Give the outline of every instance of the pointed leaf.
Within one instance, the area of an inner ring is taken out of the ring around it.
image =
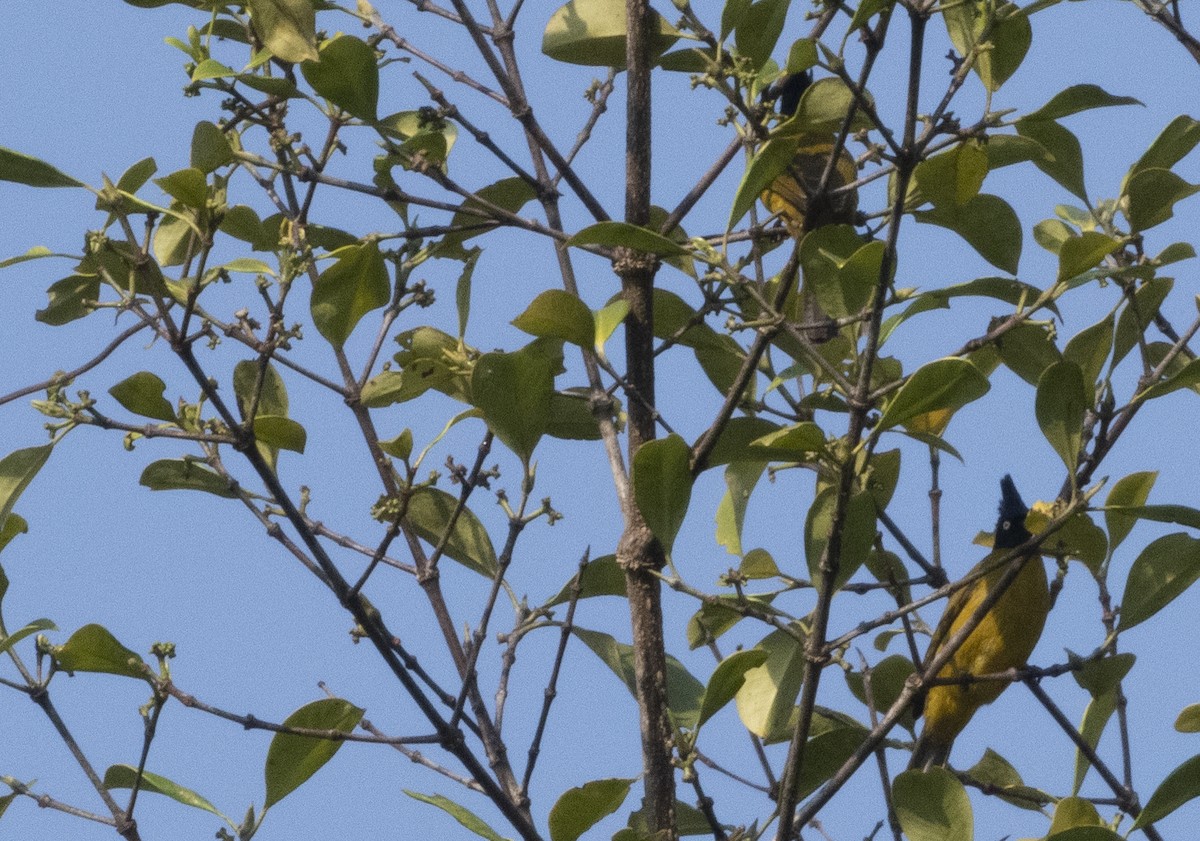
[[[145,468],[138,483],[153,490],[173,490],[178,489],[203,491],[227,498],[237,498],[237,494],[231,486],[231,482],[197,461],[184,459],[180,460],[163,459],[153,462]]]
[[[29,623],[18,630],[0,640],[0,654],[9,650],[22,640],[34,634],[48,630],[57,630],[56,624],[51,620],[43,618]]]
[[[274,55],[284,61],[296,63],[308,60],[319,60],[316,43],[315,10],[312,0],[249,0],[248,4],[255,31]]]
[[[125,409],[139,415],[169,422],[175,421],[176,417],[174,409],[164,397],[165,383],[154,373],[142,371],[131,376],[109,389],[109,394]]]
[[[1142,232],[1163,223],[1172,217],[1176,203],[1200,191],[1200,185],[1189,183],[1168,169],[1150,168],[1138,171],[1130,180],[1126,188],[1127,214],[1133,233]]]
[[[364,314],[388,304],[390,292],[390,284],[386,265],[376,242],[369,242],[358,246],[351,246],[340,252],[338,261],[321,273],[314,286],[311,299],[312,318],[320,334],[336,347],[342,347]]]
[[[166,795],[180,803],[224,817],[207,799],[195,792],[159,775],[143,770],[139,778],[137,769],[129,765],[120,764],[111,766],[105,771],[104,784],[107,789],[132,789],[136,783],[140,790]]]
[[[760,738],[770,739],[786,727],[801,686],[806,659],[803,645],[795,636],[782,630],[775,630],[757,644],[757,649],[766,651],[767,657],[762,665],[747,670],[744,674],[744,681],[736,696],[738,714],[744,726]]]
[[[578,297],[563,290],[549,289],[539,294],[522,313],[511,323],[519,329],[534,336],[562,339],[585,348],[591,348],[596,340],[595,320],[591,311]]]
[[[0,528],[4,527],[16,501],[49,458],[53,445],[48,445],[17,450],[0,459]]]
[[[1131,97],[1111,95],[1095,84],[1079,84],[1065,89],[1058,93],[1040,109],[1028,115],[1025,119],[1057,119],[1087,110],[1122,105],[1142,105],[1140,101]]]
[[[496,554],[488,533],[476,515],[467,507],[460,511],[446,542],[444,552],[448,557],[489,578],[494,576],[497,566]],[[435,487],[426,487],[415,491],[408,501],[407,522],[420,537],[432,545],[438,545],[446,532],[458,503],[458,499]]]
[[[1150,543],[1133,563],[1123,590],[1119,630],[1125,631],[1148,619],[1185,591],[1200,577],[1200,541],[1181,533],[1164,536]]]
[[[1120,479],[1113,486],[1106,500],[1106,509],[1111,506],[1143,506],[1158,476],[1158,471],[1145,471],[1131,474]],[[1114,552],[1128,535],[1137,520],[1134,516],[1114,511],[1105,510],[1105,522],[1109,537],[1110,551]]]
[[[667,670],[666,679],[669,711],[676,726],[692,728],[697,720],[704,687],[674,656],[667,655]],[[634,698],[638,693],[634,662],[634,651],[632,646],[618,641],[609,634],[577,627],[572,627],[572,632],[588,646],[624,683]]]
[[[280,732],[271,739],[264,770],[266,789],[264,811],[282,799],[306,781],[334,756],[344,743],[342,739],[325,739]],[[309,703],[292,713],[283,723],[284,727],[334,731],[347,734],[355,730],[365,711],[340,698],[326,698]]]
[[[1016,127],[1020,135],[1036,143],[1045,150],[1046,155],[1032,159],[1035,166],[1075,196],[1087,202],[1087,195],[1084,174],[1082,150],[1078,139],[1071,131],[1052,119],[1038,119],[1028,117],[1017,121]]]
[[[626,581],[624,571],[617,562],[615,555],[607,555],[591,561],[585,566],[579,582],[580,592],[578,598],[583,599],[597,596],[612,595],[624,597],[626,593]],[[573,575],[563,586],[558,593],[546,603],[545,607],[552,607],[570,602],[573,597],[575,578]]]
[[[1154,792],[1131,828],[1135,830],[1166,817],[1185,803],[1200,796],[1200,754],[1184,762],[1169,774]]]
[[[600,820],[616,811],[624,803],[634,779],[614,778],[592,781],[566,791],[552,807],[548,819],[551,841],[576,841]]]
[[[767,651],[756,648],[736,652],[726,657],[720,662],[710,678],[703,697],[697,724],[697,729],[734,698],[744,683],[746,672],[763,664],[767,658]]]
[[[318,61],[305,61],[301,67],[304,76],[316,92],[353,116],[372,121],[376,119],[379,88],[379,76],[375,50],[362,40],[348,35],[341,35],[321,45]]]
[[[893,799],[897,817],[905,834],[910,841],[973,841],[973,815],[969,799],[962,784],[954,774],[944,768],[935,767],[926,772],[911,770],[898,775],[893,783]]]
[[[85,184],[69,176],[43,161],[10,149],[0,147],[0,181],[8,181],[35,187],[85,187]]]
[[[463,827],[488,841],[507,841],[503,837],[471,811],[441,795],[426,795],[405,789],[404,793],[410,797],[437,807],[446,812],[457,820]]]
[[[1059,251],[1058,281],[1063,282],[1082,274],[1100,264],[1103,258],[1120,247],[1120,242],[1098,231],[1085,231],[1081,235],[1069,238],[1062,245]]]
[[[549,358],[529,348],[511,353],[496,352],[483,355],[476,363],[470,381],[472,403],[481,410],[489,426],[502,441],[528,465],[533,451],[548,427],[553,391],[554,371]]]
[[[986,394],[990,387],[988,380],[970,361],[959,358],[946,358],[926,364],[913,373],[886,406],[878,425],[881,430],[890,429],[918,416],[942,409],[956,410]]]
[[[97,624],[89,624],[80,628],[63,645],[54,647],[53,652],[59,667],[68,672],[93,672],[140,678],[148,678],[148,668],[140,656],[122,645],[106,628]]]
[[[552,14],[543,35],[542,52],[553,59],[567,63],[625,69],[626,25],[624,0],[571,0]],[[657,13],[652,11],[653,21],[649,24],[650,50],[653,56],[660,55],[673,45],[681,34]]]
[[[1084,417],[1089,405],[1089,391],[1079,366],[1072,362],[1062,361],[1052,365],[1044,371],[1038,383],[1035,407],[1036,417],[1043,434],[1067,467],[1069,473],[1073,474],[1077,465],[1082,442]]]
[[[691,496],[693,479],[689,466],[690,448],[680,436],[673,434],[666,438],[645,442],[634,455],[632,475],[635,501],[646,523],[668,552],[685,517]]]
[[[259,443],[272,448],[285,449],[303,454],[306,444],[306,431],[302,425],[292,419],[278,415],[259,414],[254,420],[253,427],[255,437]]]
[[[229,141],[224,132],[213,123],[206,121],[198,122],[193,130],[190,165],[203,173],[210,173],[234,160],[234,153]],[[152,158],[146,158],[150,165],[146,168],[152,172],[156,165]],[[136,192],[137,187],[120,187],[128,192]]]
[[[913,214],[917,221],[946,228],[958,234],[987,261],[1001,270],[1016,274],[1021,254],[1022,234],[1020,222],[1015,212],[1007,202],[997,196],[979,193],[962,205],[950,208],[937,208],[927,211],[918,211]]]

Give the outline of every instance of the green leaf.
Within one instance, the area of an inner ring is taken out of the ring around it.
[[[644,442],[633,458],[632,478],[635,501],[646,523],[668,552],[685,517],[691,496],[693,478],[689,467],[690,448],[680,436],[673,434],[665,438]]]
[[[147,157],[130,166],[122,175],[116,185],[116,189],[131,194],[139,191],[157,170],[156,161],[151,157]],[[196,140],[194,131],[193,142],[193,156],[195,152]],[[199,123],[196,129],[199,130]]]
[[[1175,118],[1161,133],[1137,162],[1130,168],[1121,186],[1121,194],[1125,194],[1130,180],[1139,172],[1154,168],[1170,169],[1192,151],[1200,141],[1200,123],[1190,116],[1180,115]]]
[[[776,136],[771,138],[761,146],[750,160],[735,193],[726,229],[732,229],[752,207],[763,191],[789,166],[798,147],[801,138],[795,135],[785,136]]]
[[[542,52],[553,59],[567,63],[614,68],[620,70],[626,68],[626,24],[624,0],[571,0],[552,14],[543,35]],[[681,34],[656,12],[651,11],[652,20],[649,26],[650,50],[653,58],[668,50],[678,39]]]
[[[704,689],[703,685],[673,656],[667,654],[667,670],[666,679],[669,710],[676,726],[692,728],[697,720]],[[581,640],[623,681],[633,697],[638,697],[634,663],[634,651],[632,646],[619,642],[609,634],[574,626],[571,631]]]
[[[1158,471],[1146,471],[1131,474],[1120,479],[1113,486],[1105,502],[1105,522],[1109,537],[1110,552],[1115,552],[1116,548],[1122,543],[1132,529],[1137,517],[1107,509],[1113,506],[1143,506],[1158,476]]]
[[[1096,808],[1091,802],[1078,797],[1073,796],[1061,799],[1055,806],[1052,822],[1048,831],[1048,837],[1053,837],[1059,833],[1079,827],[1092,827],[1102,825],[1102,821]]]
[[[812,290],[822,310],[831,317],[837,318],[858,314],[866,307],[879,283],[885,247],[881,241],[863,243],[850,226],[834,225],[822,227],[805,236],[801,246],[801,263],[806,286]]]
[[[464,827],[475,834],[484,838],[488,841],[507,841],[481,819],[468,809],[441,795],[427,795],[404,789],[405,794],[415,799],[437,807],[448,813]]]
[[[400,460],[407,460],[411,454],[413,446],[413,437],[411,429],[406,428],[399,435],[392,439],[380,442],[380,449],[389,455]]]
[[[1058,282],[1064,282],[1077,276],[1100,264],[1105,257],[1120,247],[1120,242],[1098,231],[1085,231],[1081,235],[1070,238],[1063,243],[1059,252]]]
[[[316,43],[315,10],[312,0],[247,0],[254,29],[268,49],[281,60],[296,63],[308,60],[320,60]]]
[[[591,397],[585,388],[554,392],[551,396],[550,405],[550,417],[545,434],[555,438],[570,440],[600,440],[602,436],[599,424],[592,410]],[[620,403],[616,402],[616,413],[620,411]]]
[[[615,555],[606,555],[591,561],[585,566],[579,582],[580,592],[578,598],[583,599],[592,597],[609,595],[625,597],[626,593],[626,583],[625,572],[617,562]],[[573,575],[563,586],[558,593],[545,604],[547,608],[570,602],[573,596],[575,579]]]
[[[497,567],[497,560],[494,548],[485,528],[474,513],[465,506],[460,512],[446,541],[444,555],[489,578],[494,577]],[[458,504],[458,499],[437,488],[425,487],[414,492],[408,501],[407,521],[420,538],[435,546],[440,543],[450,523],[450,519]]]
[[[962,205],[950,208],[945,207],[915,212],[914,216],[919,222],[940,226],[958,234],[987,261],[1001,270],[1016,274],[1021,254],[1022,232],[1019,219],[1010,205],[998,196],[980,193]]]
[[[790,7],[790,0],[757,0],[748,5],[742,13],[739,22],[734,31],[736,49],[737,53],[749,59],[751,68],[758,70],[768,61],[783,30],[787,14]]]
[[[284,416],[260,414],[255,417],[253,424],[254,435],[258,442],[269,447],[303,453],[306,445],[306,432],[303,426],[297,422]]]
[[[980,53],[977,68],[981,79],[989,91],[996,91],[1014,74],[1024,60],[1032,41],[1032,29],[1027,14],[1012,3],[998,4],[989,38],[991,49]]]
[[[234,499],[239,496],[231,486],[231,482],[195,460],[185,459],[179,460],[165,459],[153,462],[145,468],[138,483],[153,490],[174,490],[178,489],[202,491],[226,498]]]
[[[1200,575],[1200,541],[1181,533],[1176,533],[1159,538],[1148,545],[1133,563],[1124,586],[1120,616],[1119,631],[1126,631],[1148,619],[1185,591]]]
[[[629,311],[629,303],[623,298],[617,298],[595,313],[596,332],[595,339],[595,350],[603,356],[604,345],[619,325],[623,322]]]
[[[1046,837],[1045,841],[1126,841],[1123,836],[1104,826],[1082,826],[1069,829]]]
[[[482,412],[489,426],[502,441],[528,465],[533,451],[548,427],[553,390],[554,370],[549,359],[531,348],[509,353],[496,352],[483,355],[476,363],[470,381],[472,403]]]
[[[225,817],[207,799],[195,792],[159,775],[143,770],[139,777],[137,769],[129,765],[119,764],[110,766],[105,772],[104,785],[108,790],[121,789],[132,789],[136,784],[139,790],[165,795],[182,804],[206,811],[218,816]]]
[[[208,186],[204,172],[197,168],[189,167],[175,172],[161,178],[154,179],[154,183],[160,187],[163,191],[187,207],[199,209],[204,208],[208,199]]]
[[[654,231],[624,222],[614,221],[603,221],[586,227],[575,234],[567,241],[567,245],[574,246],[593,245],[607,247],[622,247],[663,257],[679,256],[688,252],[682,246]]]
[[[53,256],[69,256],[56,254],[44,246],[33,246],[23,254],[2,260],[0,260],[0,269],[37,259]]]
[[[1195,529],[1200,529],[1200,510],[1186,506],[1178,505],[1155,505],[1125,506],[1112,506],[1111,510],[1120,515],[1126,515],[1134,518],[1181,525]]]
[[[1078,559],[1094,572],[1098,572],[1108,553],[1108,542],[1104,531],[1095,524],[1087,512],[1080,511],[1069,518],[1062,528],[1043,543],[1044,553],[1058,557]]]
[[[1078,365],[1068,361],[1061,361],[1050,366],[1043,373],[1038,382],[1035,406],[1037,421],[1045,437],[1063,461],[1069,473],[1073,475],[1077,466],[1083,434],[1083,423],[1089,404],[1089,388]]]
[[[266,793],[264,811],[281,800],[305,782],[333,757],[345,742],[340,739],[325,739],[279,732],[272,739],[268,752],[264,770]],[[288,716],[283,725],[290,728],[334,731],[347,734],[354,731],[365,711],[340,698],[325,698],[305,705]]]
[[[28,531],[28,524],[22,517],[11,512],[0,528],[0,550],[4,549],[17,535],[27,533]],[[4,587],[0,587],[0,599],[2,599]],[[2,570],[0,570],[0,577],[3,576]]]
[[[744,684],[747,671],[762,665],[766,661],[768,654],[764,649],[756,648],[736,652],[726,657],[720,662],[710,678],[702,700],[697,725],[697,729],[733,699]]]
[[[719,435],[703,467],[707,469],[739,461],[762,461],[766,458],[753,446],[754,442],[763,437],[779,431],[778,425],[763,418],[744,416],[739,416],[730,419]]]
[[[0,181],[8,181],[35,187],[57,188],[62,187],[87,187],[84,183],[69,176],[43,161],[0,146]]]
[[[1200,795],[1200,754],[1181,764],[1167,776],[1154,792],[1131,828],[1133,830],[1146,826],[1164,818],[1184,804]]]
[[[1126,213],[1133,233],[1145,231],[1166,221],[1173,216],[1174,205],[1200,191],[1200,184],[1191,184],[1169,170],[1157,168],[1139,170],[1129,181],[1124,196],[1127,200]]]
[[[1134,294],[1133,301],[1126,304],[1118,318],[1114,341],[1113,363],[1114,368],[1138,344],[1139,338],[1153,321],[1166,297],[1173,288],[1173,279],[1164,277],[1155,277],[1140,286]]]
[[[943,409],[954,411],[986,394],[991,387],[987,379],[969,360],[951,357],[931,362],[923,366],[913,373],[886,406],[878,424],[880,430],[890,429],[920,415]]]
[[[1063,359],[1079,366],[1088,385],[1093,386],[1098,380],[1111,353],[1115,327],[1115,320],[1111,313],[1099,322],[1077,333],[1067,344],[1063,351]],[[1094,393],[1094,388],[1089,388],[1089,392]]]
[[[769,739],[786,726],[801,686],[806,661],[804,645],[792,634],[778,628],[760,641],[755,649],[766,651],[767,657],[762,665],[749,669],[744,674],[744,681],[736,696],[738,714],[744,726],[760,738]]]
[[[1087,196],[1083,165],[1082,149],[1077,137],[1068,129],[1051,119],[1037,119],[1028,117],[1017,121],[1016,128],[1020,135],[1035,142],[1044,149],[1046,154],[1033,159],[1034,165],[1065,189],[1086,202]]]
[[[839,563],[834,581],[835,589],[844,585],[865,562],[874,542],[876,533],[876,511],[874,499],[870,491],[861,491],[850,497],[844,517]],[[821,564],[832,528],[836,499],[836,488],[827,487],[818,494],[807,516],[805,530],[805,551],[809,573],[814,586],[821,586],[823,575]]]
[[[534,336],[557,338],[585,348],[591,348],[596,340],[595,320],[591,310],[578,297],[563,290],[549,289],[539,294],[521,314],[511,322],[515,327]]]
[[[514,214],[536,197],[536,189],[521,177],[512,177],[495,182],[476,191],[477,200],[467,199],[451,219],[451,228],[456,229],[444,237],[434,250],[436,256],[464,259],[466,254],[462,243],[485,232],[492,227],[493,212],[481,202],[496,206]]]
[[[808,741],[805,752],[805,759],[798,776],[797,786],[799,799],[805,798],[836,773],[841,767],[858,749],[867,737],[865,731],[857,727],[846,727],[842,726],[826,731],[815,736]]]
[[[959,144],[951,150],[931,157],[919,163],[914,172],[914,188],[922,200],[927,200],[936,206],[958,207],[968,202],[977,195],[988,172],[988,154],[984,146],[977,140],[972,139]]]
[[[1173,374],[1166,379],[1154,384],[1138,395],[1138,400],[1148,400],[1155,399],[1185,388],[1192,388],[1200,383],[1200,360],[1194,359],[1177,369]]]
[[[320,45],[318,61],[305,61],[301,66],[304,77],[318,94],[353,116],[372,121],[376,120],[379,89],[379,75],[375,50],[364,41],[349,35],[341,35]]]
[[[1178,732],[1191,733],[1200,732],[1200,704],[1192,704],[1182,710],[1176,720],[1174,727]]]
[[[351,246],[339,252],[339,257],[334,264],[321,273],[314,286],[311,299],[312,316],[319,333],[336,347],[342,347],[364,314],[387,304],[390,294],[390,284],[386,265],[377,243],[369,242],[358,246]]]
[[[109,389],[109,394],[126,410],[150,418],[171,422],[176,421],[176,415],[172,405],[163,397],[166,385],[156,374],[144,371],[136,373]]]
[[[751,460],[800,461],[824,451],[826,443],[825,434],[818,425],[810,421],[804,421],[771,432],[752,441],[747,455]]]
[[[224,132],[213,123],[206,121],[197,122],[193,132],[190,161],[192,167],[204,173],[210,173],[220,167],[230,163],[234,160],[233,150]],[[136,192],[137,187],[129,188],[118,185],[118,189],[123,189],[129,192]],[[157,168],[152,158],[146,158],[150,165]]]
[[[1134,654],[1126,652],[1112,655],[1088,662],[1082,669],[1072,672],[1073,679],[1095,699],[1112,692],[1120,681],[1126,676],[1137,660]]]
[[[49,458],[54,445],[49,444],[41,446],[17,450],[0,459],[0,528],[4,527],[16,501]]]
[[[581,786],[570,789],[560,796],[550,811],[548,821],[551,841],[576,841],[600,820],[616,811],[624,801],[634,780],[630,778],[613,778],[591,781]]]
[[[715,517],[717,542],[725,547],[729,553],[739,555],[743,552],[741,539],[745,515],[752,492],[766,469],[766,461],[738,461],[729,464],[725,471],[726,491],[719,504]]]
[[[1052,326],[1047,323],[1024,322],[1009,330],[996,340],[995,345],[1000,358],[1011,370],[1027,382],[1036,387],[1044,371],[1062,359],[1062,354],[1054,344]]]
[[[53,647],[54,657],[61,669],[68,672],[87,672],[104,673],[144,679],[148,677],[147,666],[139,655],[123,646],[106,628],[97,624],[89,624],[78,629],[64,645]]]
[[[1041,108],[1029,115],[1024,119],[1038,119],[1042,120],[1057,119],[1087,110],[1098,108],[1125,105],[1142,105],[1140,101],[1131,97],[1111,95],[1095,84],[1080,84],[1065,89],[1054,96]]]
[[[925,772],[912,770],[901,773],[894,780],[892,793],[896,815],[905,834],[910,841],[971,841],[973,837],[973,816],[969,799],[962,784],[954,774],[944,768],[935,767]]]
[[[1037,789],[1025,786],[1019,773],[1007,760],[989,748],[977,763],[965,772],[970,778],[993,787],[997,792],[998,797],[1013,806],[1032,811],[1041,811],[1040,807],[1055,801],[1052,796]]]
[[[48,630],[57,630],[57,626],[52,620],[41,618],[27,624],[18,630],[0,640],[0,654],[6,652],[11,649],[22,640],[34,634]]]
[[[898,654],[889,656],[870,668],[870,697],[868,698],[866,677],[862,672],[854,671],[844,672],[844,677],[851,692],[859,701],[880,713],[889,709],[903,691],[907,678],[915,672],[912,662],[906,657]],[[900,722],[904,726],[911,728],[913,720],[910,712],[906,711]]]

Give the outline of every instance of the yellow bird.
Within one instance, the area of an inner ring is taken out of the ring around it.
[[[781,218],[790,234],[799,242],[808,232],[829,224],[853,224],[857,218],[858,190],[840,190],[857,179],[857,166],[853,157],[843,147],[826,182],[824,192],[820,188],[835,142],[833,133],[810,132],[801,134],[790,164],[760,195],[763,205]],[[804,333],[811,342],[819,344],[833,339],[838,333],[837,326],[820,307],[809,290],[802,288],[793,316],[807,326]],[[767,99],[778,99],[780,112],[786,118],[793,116],[799,108],[802,96],[812,83],[811,73],[791,73],[770,87],[765,95]]]
[[[818,191],[836,139],[832,133],[802,134],[790,167],[777,177],[761,195],[762,203],[774,214],[779,215],[792,235],[799,238],[806,232],[828,224],[853,224],[856,216],[858,196],[856,190],[836,191],[857,180],[857,168],[854,158],[843,148],[826,184],[826,189],[818,203],[811,200]],[[780,113],[785,117],[792,117],[798,109],[803,94],[812,84],[811,73],[804,72],[787,75],[768,92],[769,97],[778,97]]]
[[[988,674],[1025,666],[1040,637],[1051,605],[1045,568],[1039,556],[1028,557],[1016,578],[938,673],[939,679]],[[933,659],[944,642],[962,627],[1003,576],[1008,564],[996,565],[996,560],[1031,537],[1025,526],[1027,509],[1008,474],[1001,481],[1002,494],[993,551],[971,570],[971,575],[992,566],[985,575],[953,595],[932,638],[926,656],[926,664]],[[1009,684],[999,681],[938,685],[928,689],[924,702],[925,727],[915,746],[909,767],[925,770],[934,765],[946,765],[953,742],[980,706],[993,702]]]

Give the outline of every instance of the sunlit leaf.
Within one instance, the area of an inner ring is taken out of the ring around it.
[[[106,628],[97,624],[89,624],[80,628],[63,645],[54,647],[53,651],[55,659],[61,669],[68,672],[93,672],[140,678],[147,678],[147,666],[139,655],[123,646]]]
[[[139,415],[169,422],[173,422],[176,418],[175,411],[171,405],[163,396],[166,387],[164,382],[156,375],[150,372],[142,371],[134,374],[109,389],[109,394],[125,409]]]
[[[266,788],[264,810],[278,802],[305,782],[335,755],[344,743],[342,739],[326,739],[280,732],[272,738],[264,769]],[[282,724],[289,728],[331,731],[346,734],[354,732],[365,711],[340,698],[325,698],[305,705],[288,716]]]
[[[685,516],[691,496],[692,477],[689,465],[690,448],[684,440],[676,434],[664,438],[646,442],[640,447],[634,457],[632,474],[634,495],[638,508],[650,529],[669,552]]]
[[[1200,576],[1200,541],[1181,533],[1164,536],[1148,544],[1132,565],[1123,590],[1119,629],[1126,631],[1154,615],[1191,586]]]
[[[106,771],[104,777],[104,785],[108,790],[121,789],[131,789],[136,785],[141,790],[165,795],[183,804],[223,817],[221,813],[203,796],[164,777],[144,770],[139,774],[137,769],[129,765],[112,765]]]
[[[568,790],[559,798],[551,809],[548,820],[551,841],[576,841],[601,819],[617,810],[624,801],[634,780],[630,778],[612,778],[592,781]]]
[[[901,773],[893,782],[892,793],[896,815],[907,838],[911,841],[972,841],[974,825],[970,801],[962,784],[954,774],[945,768],[935,767],[925,772],[912,770]]]

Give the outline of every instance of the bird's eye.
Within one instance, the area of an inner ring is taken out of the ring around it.
[[[1003,521],[1001,525],[1002,530],[1008,531],[1011,527],[1011,523],[1008,521]]]

